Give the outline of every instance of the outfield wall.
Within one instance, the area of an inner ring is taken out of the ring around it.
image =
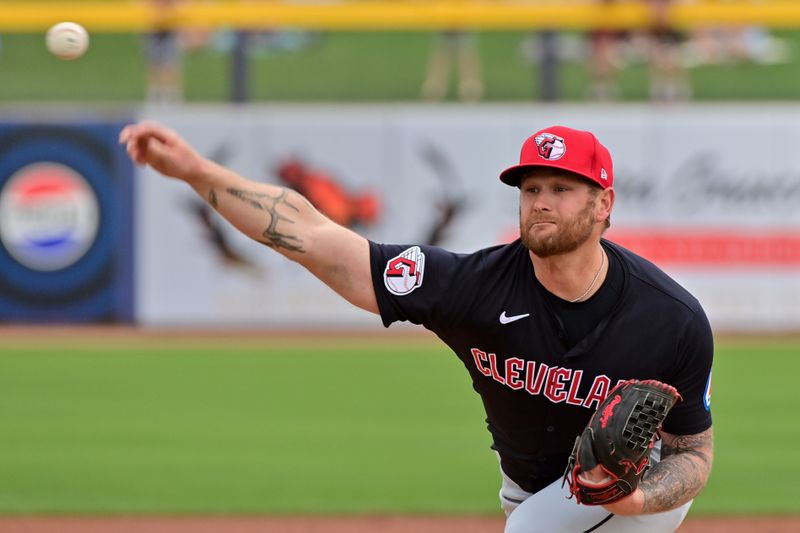
[[[368,238],[381,242],[429,243],[464,252],[513,239],[517,231],[517,191],[499,183],[497,173],[515,162],[523,139],[538,128],[560,123],[594,131],[615,157],[617,200],[608,236],[654,260],[700,298],[717,330],[765,332],[800,331],[800,106],[739,104],[704,106],[509,106],[501,105],[281,106],[146,108],[139,111],[139,117],[156,119],[176,128],[202,153],[257,181],[284,183],[281,177],[302,176],[301,182],[329,213]],[[136,321],[148,326],[327,327],[380,328],[378,319],[346,304],[304,270],[242,236],[201,203],[187,186],[141,170],[135,182],[134,303]]]
[[[514,238],[517,225],[517,194],[497,181],[498,172],[515,161],[522,140],[539,127],[560,123],[593,130],[615,155],[618,199],[609,236],[652,257],[700,298],[716,328],[736,330],[794,330],[800,328],[800,150],[800,107],[746,105],[701,107],[480,106],[472,107],[395,106],[218,108],[171,114],[147,110],[144,115],[165,121],[187,136],[203,153],[219,158],[242,174],[261,181],[280,182],[276,169],[290,159],[298,160],[315,173],[324,173],[352,195],[374,194],[381,208],[376,221],[355,228],[368,238],[382,242],[433,243],[465,252]],[[360,326],[376,325],[377,319],[346,304],[300,268],[250,242],[222,224],[219,230],[243,261],[232,261],[210,243],[208,231],[189,213],[193,195],[186,187],[147,176],[139,182],[138,252],[138,315],[145,324],[181,324]],[[434,235],[446,216],[443,207],[454,212],[451,223]]]

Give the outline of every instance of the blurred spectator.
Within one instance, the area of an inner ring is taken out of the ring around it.
[[[619,73],[628,62],[635,61],[643,61],[648,64],[650,99],[656,101],[679,101],[688,100],[691,96],[691,90],[683,59],[683,35],[672,26],[669,20],[669,9],[674,4],[673,0],[642,0],[648,9],[649,23],[643,30],[631,32],[602,28],[596,29],[589,33],[589,69],[592,81],[590,98],[601,100],[618,99],[621,95],[618,83]],[[611,5],[618,0],[595,0],[606,5]]]
[[[609,28],[597,28],[589,32],[588,38],[589,44],[588,56],[589,62],[589,69],[592,81],[590,98],[605,101],[619,99],[620,93],[618,82],[618,76],[623,64],[622,49],[628,36],[628,32]],[[618,0],[595,0],[596,2],[607,5],[614,4]]]
[[[149,0],[153,10],[153,29],[144,35],[147,75],[147,100],[155,102],[177,102],[183,100],[182,53],[180,39],[180,32],[171,27],[171,23],[174,17],[174,10],[183,0]]]
[[[443,31],[436,35],[428,62],[426,75],[422,90],[422,97],[428,100],[443,100],[447,95],[450,78],[451,65],[456,67],[458,76],[458,95],[461,100],[468,101],[479,101],[483,95],[483,85],[480,59],[476,41],[477,37],[474,32],[464,31]]]
[[[773,64],[786,61],[788,56],[788,48],[784,42],[770,35],[766,28],[755,26],[715,26],[696,29],[686,45],[685,63],[689,66],[695,66],[707,64],[714,65],[736,63],[753,62],[763,64]],[[764,0],[751,0],[751,3],[763,4]],[[728,2],[731,0],[715,0],[719,2]]]
[[[674,4],[674,0],[646,0],[650,15],[650,26],[647,31],[648,41],[648,55],[650,74],[650,96],[652,100],[665,102],[674,101],[684,101],[691,98],[691,90],[687,73],[683,66],[682,55],[682,47],[683,35],[672,26],[669,20],[669,8]]]
[[[744,28],[722,27],[704,27],[693,31],[689,46],[690,55],[689,60],[692,65],[711,64],[718,64],[743,61],[747,56],[743,35]]]

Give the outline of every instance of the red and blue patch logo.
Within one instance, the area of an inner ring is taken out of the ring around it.
[[[704,406],[706,411],[710,411],[711,402],[712,382],[712,375],[710,371],[708,378],[703,397]]]
[[[0,193],[0,240],[10,255],[21,264],[33,270],[42,271],[54,271],[64,269],[75,263],[88,252],[97,237],[100,215],[98,198],[86,179],[71,168],[61,164],[51,162],[30,164],[19,170],[8,180]]]

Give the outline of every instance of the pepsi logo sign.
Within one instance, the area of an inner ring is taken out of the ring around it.
[[[11,256],[22,265],[36,271],[54,271],[66,268],[80,260],[91,247],[97,236],[99,224],[99,203],[96,194],[85,178],[68,166],[52,162],[30,164],[18,170],[8,180],[0,193],[0,241]]]

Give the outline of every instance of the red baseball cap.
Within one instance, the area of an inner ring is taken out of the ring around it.
[[[552,167],[572,172],[588,179],[604,189],[613,186],[613,165],[611,156],[607,148],[600,143],[592,133],[563,126],[552,126],[536,133],[527,139],[522,146],[519,164],[508,168],[500,174],[500,180],[507,185],[519,187],[521,177],[525,171],[538,167]]]

